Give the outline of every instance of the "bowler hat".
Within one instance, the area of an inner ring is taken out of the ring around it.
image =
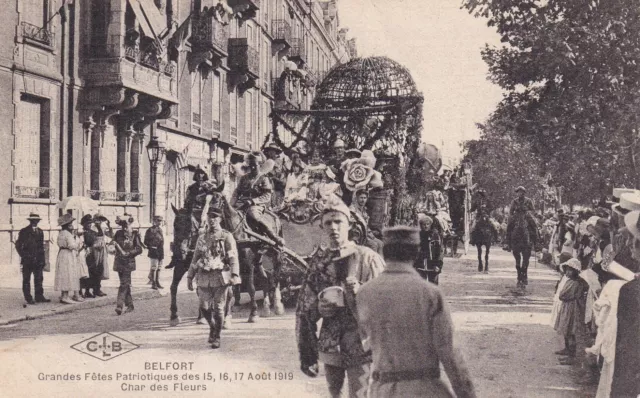
[[[71,214],[67,213],[62,216],[58,218],[58,225],[61,226],[69,224],[75,220],[75,219]]]
[[[39,214],[35,213],[31,212],[27,218],[27,220],[41,220],[41,216],[40,218]]]

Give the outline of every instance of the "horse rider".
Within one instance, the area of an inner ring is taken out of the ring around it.
[[[470,210],[471,214],[475,212],[475,217],[474,222],[470,229],[471,233],[471,240],[470,244],[475,246],[474,239],[474,234],[473,232],[478,223],[481,218],[486,217],[493,230],[495,227],[489,218],[490,213],[492,209],[491,204],[486,195],[486,189],[478,189],[475,196],[474,196]],[[496,235],[497,235],[497,231],[494,231]]]
[[[194,183],[190,185],[187,189],[184,207],[191,216],[192,225],[191,232],[190,248],[194,248],[199,232],[203,231],[206,220],[206,210],[211,199],[213,192],[217,185],[217,181],[214,179],[210,180],[206,172],[198,165],[195,169],[193,179]]]
[[[510,208],[509,219],[506,236],[507,244],[505,250],[510,251],[511,249],[511,233],[514,227],[515,219],[518,217],[525,217],[530,234],[534,236],[534,245],[537,245],[538,241],[538,229],[535,221],[533,217],[533,212],[535,211],[532,199],[525,196],[527,190],[522,186],[518,186],[515,191],[518,195],[511,203]]]
[[[265,212],[270,204],[273,192],[273,185],[267,175],[271,170],[270,166],[271,162],[266,162],[261,152],[253,152],[247,155],[247,164],[245,168],[246,174],[241,177],[231,200],[231,205],[239,210],[246,209],[246,218],[259,226],[260,232],[264,233],[279,246],[285,245],[284,239],[277,235],[265,218]]]

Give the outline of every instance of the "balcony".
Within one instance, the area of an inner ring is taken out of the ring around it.
[[[280,19],[272,21],[272,35],[274,44],[280,46],[284,49],[291,47],[292,40],[292,36],[291,25],[285,20]]]
[[[135,192],[116,192],[110,191],[88,190],[87,192],[89,197],[94,200],[99,201],[113,201],[136,202],[143,202],[143,194]]]
[[[290,60],[296,62],[300,66],[304,65],[307,61],[306,54],[306,49],[304,40],[297,38],[292,39],[291,47],[289,50],[288,56]]]
[[[260,0],[228,0],[228,5],[234,9],[234,10],[238,10],[238,15],[242,20],[246,20],[257,17],[257,12],[260,8]]]
[[[259,79],[260,63],[260,59],[257,50],[249,46],[246,38],[233,38],[229,40],[229,67],[235,72],[247,76],[248,79],[255,80]]]
[[[56,198],[56,188],[40,187],[14,186],[13,198],[43,199],[51,199],[51,200]]]
[[[43,27],[39,27],[35,25],[25,22],[21,22],[22,30],[22,35],[24,39],[35,44],[39,44],[44,45],[51,48],[55,46],[55,37],[54,33],[50,31]]]
[[[212,16],[208,17],[202,16],[193,20],[192,33],[190,40],[194,52],[211,51],[213,55],[221,59],[228,57],[228,52],[229,32],[228,27],[224,26]]]

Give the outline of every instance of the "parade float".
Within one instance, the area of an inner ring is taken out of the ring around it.
[[[283,223],[284,237],[289,247],[303,256],[311,254],[318,247],[319,221],[322,210],[322,194],[315,194],[323,189],[327,192],[339,186],[344,200],[349,204],[354,193],[364,189],[369,194],[364,217],[354,214],[355,222],[351,232],[352,240],[375,248],[377,234],[390,225],[412,223],[405,205],[409,196],[417,192],[416,187],[407,183],[409,175],[422,173],[424,164],[416,164],[422,129],[422,106],[423,100],[408,69],[387,57],[357,58],[333,68],[320,83],[310,84],[311,74],[302,67],[290,65],[278,81],[276,101],[271,116],[272,130],[263,144],[276,143],[288,158],[304,164],[307,181],[305,194],[296,196],[277,210]],[[281,282],[284,299],[298,286],[295,267],[285,267],[293,271],[282,273],[290,280]],[[315,89],[314,100],[308,110],[299,100],[299,94]],[[333,149],[335,142],[343,142],[347,155],[338,159]]]

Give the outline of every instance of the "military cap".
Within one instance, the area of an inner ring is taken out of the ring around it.
[[[420,246],[420,229],[415,227],[403,226],[397,226],[395,227],[388,228],[383,231],[383,241],[385,245],[393,245],[398,244],[406,246]]]

